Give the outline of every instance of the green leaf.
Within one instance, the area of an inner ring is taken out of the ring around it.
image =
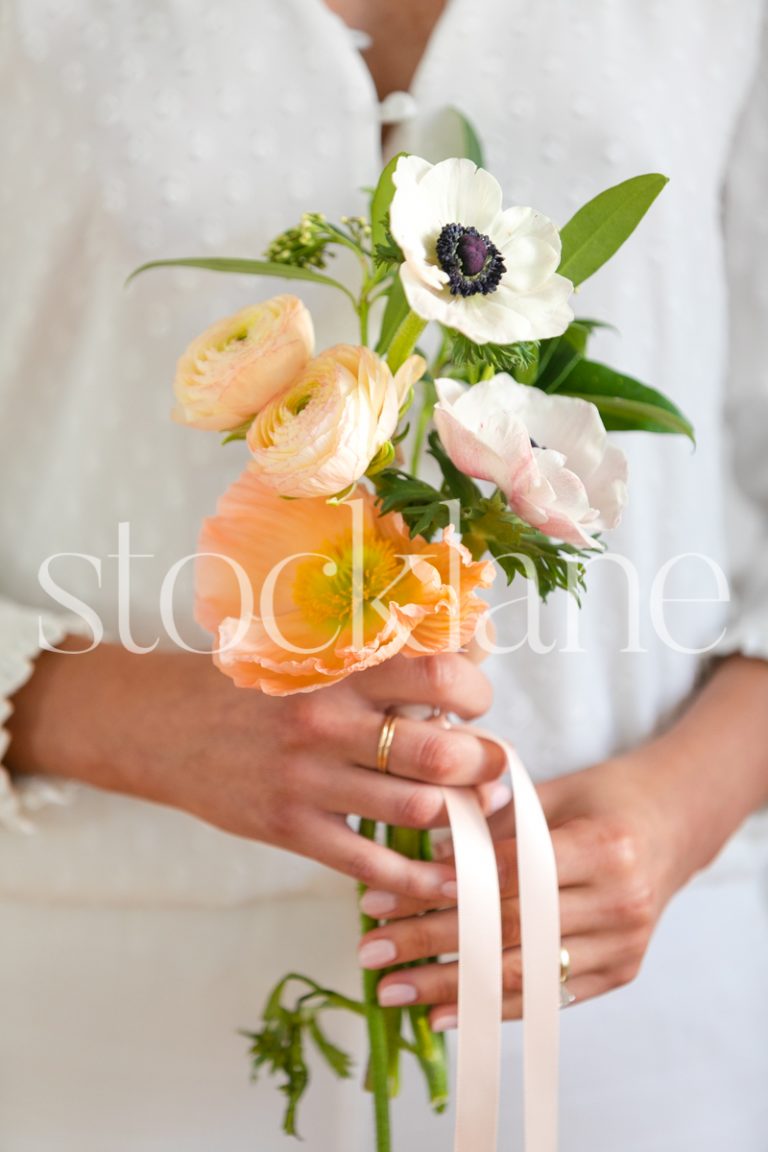
[[[582,398],[591,402],[597,407],[608,431],[642,430],[647,432],[686,435],[695,444],[695,435],[691,423],[669,399],[659,392],[600,363],[583,360],[574,367],[560,393]]]
[[[349,1055],[330,1041],[318,1022],[317,1017],[313,1016],[310,1020],[308,1026],[310,1034],[318,1050],[338,1078],[346,1079],[351,1076],[352,1061]]]
[[[536,383],[539,388],[549,392],[553,392],[563,385],[574,368],[583,357],[583,351],[574,343],[562,336],[555,344],[547,361],[545,371],[540,373]]]
[[[538,595],[544,600],[557,589],[570,591],[579,602],[585,579],[584,561],[589,551],[552,539],[526,524],[509,509],[503,496],[497,491],[492,497],[484,499],[476,508],[474,519],[469,525],[469,531],[477,535],[484,543],[505,574],[510,584],[516,576],[535,579]]]
[[[420,147],[420,153],[425,159],[434,164],[446,159],[457,157],[469,159],[479,167],[485,167],[483,148],[476,130],[467,117],[454,106],[445,106],[436,111],[430,118],[424,132],[424,142]]]
[[[253,422],[253,418],[251,418],[240,425],[230,430],[224,437],[221,442],[222,446],[232,442],[246,440],[248,432]]]
[[[549,551],[543,548],[532,538],[521,538],[515,551],[510,551],[501,543],[495,540],[489,541],[489,550],[511,584],[516,577],[530,578],[531,573],[523,558],[527,556],[533,568],[538,594],[544,602],[557,589],[570,592],[581,605],[581,594],[585,589],[586,571],[583,562],[568,554],[559,552],[556,544],[550,541]]]
[[[666,176],[653,173],[631,178],[601,193],[581,208],[561,231],[562,251],[559,273],[572,281],[575,286],[581,284],[610,259],[632,233],[669,180]]]
[[[393,176],[398,162],[407,153],[401,152],[392,158],[384,168],[380,176],[371,200],[370,213],[372,250],[375,252],[379,246],[386,247],[389,239],[389,210],[395,191]]]
[[[456,108],[452,107],[448,110],[453,113],[457,119],[462,137],[462,148],[460,152],[456,152],[455,155],[464,157],[475,163],[477,167],[485,167],[483,146],[471,121],[461,112]]]
[[[365,474],[370,477],[374,476],[378,473],[389,467],[395,459],[396,453],[394,444],[392,440],[388,440],[383,444],[369,464]]]
[[[394,337],[410,310],[400,279],[399,275],[396,275],[391,284],[383,317],[380,335],[375,349],[378,355],[383,355],[387,351]]]
[[[523,377],[522,382],[529,383],[533,382],[542,390],[553,392],[561,388],[570,372],[586,354],[589,337],[596,328],[612,328],[612,326],[595,320],[580,319],[573,322],[561,336],[543,341],[540,347],[540,355],[534,380]]]
[[[135,269],[126,280],[126,285],[143,272],[160,267],[189,267],[220,272],[281,278],[291,280],[302,280],[337,288],[355,301],[348,289],[338,281],[308,268],[270,261],[235,258],[196,258],[179,258],[151,261]]]
[[[349,1078],[352,1060],[328,1039],[319,1022],[318,1016],[326,1010],[343,1009],[365,1016],[365,1005],[322,987],[308,977],[290,973],[277,984],[269,995],[263,1014],[263,1025],[260,1031],[242,1033],[249,1040],[253,1079],[257,1079],[262,1071],[281,1078],[279,1088],[286,1098],[283,1127],[288,1135],[297,1136],[297,1111],[309,1084],[310,1074],[305,1055],[304,1041],[307,1035],[311,1037],[322,1056],[338,1077]],[[290,1007],[282,1003],[287,987],[296,981],[307,989]]]
[[[408,525],[411,536],[422,535],[429,539],[440,529],[449,524],[450,514],[445,495],[427,483],[398,469],[390,468],[373,477],[382,513],[397,511],[402,515]]]
[[[399,269],[404,259],[402,251],[395,241],[388,229],[387,231],[385,243],[377,244],[373,252],[374,261],[380,275],[385,275],[393,270]]]

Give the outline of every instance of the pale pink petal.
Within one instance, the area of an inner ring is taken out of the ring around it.
[[[539,389],[517,384],[513,385],[515,410],[526,425],[532,438],[541,447],[551,449],[564,455],[570,468],[583,478],[591,474],[603,458],[607,443],[607,436],[598,412],[594,405],[579,398],[546,393]]]
[[[595,531],[611,530],[619,524],[623,509],[627,501],[627,487],[628,469],[627,460],[621,449],[608,442],[602,461],[586,480],[590,503],[599,509],[599,516],[595,526]]]
[[[533,461],[529,440],[522,425],[513,420],[492,413],[479,433],[472,431],[463,424],[454,409],[438,404],[434,411],[434,420],[444,447],[453,463],[468,476],[495,483],[508,497],[520,490],[527,490]]]

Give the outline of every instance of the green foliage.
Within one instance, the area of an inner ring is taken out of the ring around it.
[[[659,392],[602,364],[582,359],[575,364],[560,389],[560,393],[579,397],[591,402],[597,407],[607,430],[612,431],[638,430],[655,433],[685,435],[695,443],[694,431],[690,422],[670,400]]]
[[[353,296],[346,287],[334,279],[309,268],[270,261],[235,258],[192,257],[167,259],[148,262],[135,269],[126,280],[126,284],[145,271],[163,267],[187,267],[219,272],[271,277],[293,280],[302,280],[333,287],[342,291],[356,304]]]
[[[365,474],[369,477],[373,477],[378,473],[389,467],[395,458],[395,446],[393,441],[387,440],[380,448],[369,464]]]
[[[429,540],[450,522],[450,512],[444,495],[432,486],[402,470],[390,468],[383,471],[373,478],[383,513],[399,512],[405,520],[412,537],[420,535]]]
[[[235,428],[229,431],[223,438],[221,442],[222,446],[233,442],[246,440],[248,432],[253,422],[253,417]]]
[[[437,432],[432,432],[429,438],[429,453],[437,462],[444,477],[440,490],[402,470],[389,468],[373,477],[383,514],[395,511],[403,516],[412,537],[420,535],[429,540],[441,529],[447,527],[451,520],[450,501],[458,502],[462,527],[482,499],[480,490],[475,483],[452,463],[442,447]]]
[[[321,269],[325,268],[327,256],[334,254],[326,252],[331,240],[326,229],[324,216],[317,213],[304,213],[298,226],[287,230],[274,239],[265,251],[265,258],[268,262],[292,265],[298,267],[313,267]]]
[[[538,595],[545,601],[554,590],[561,589],[571,592],[580,604],[580,595],[585,587],[585,573],[584,560],[588,555],[588,550],[552,540],[518,518],[508,507],[502,493],[496,492],[491,498],[483,500],[476,510],[468,527],[470,535],[482,540],[505,574],[509,584],[517,576],[536,579]]]
[[[539,595],[545,600],[556,589],[566,589],[578,598],[584,587],[585,570],[583,561],[589,552],[551,539],[525,523],[510,510],[502,493],[497,490],[491,498],[484,497],[476,484],[456,468],[445,453],[436,431],[429,436],[429,452],[439,465],[443,478],[439,489],[401,470],[388,469],[374,477],[382,512],[398,511],[404,518],[412,536],[421,535],[429,539],[451,522],[451,502],[458,506],[460,530],[465,543],[477,560],[488,551],[495,558],[510,583],[515,576],[535,579]]]
[[[404,258],[402,251],[387,227],[384,242],[377,244],[373,253],[374,262],[377,268],[386,271],[393,271],[398,269]]]
[[[305,1049],[306,1040],[310,1039],[319,1053],[338,1078],[350,1078],[352,1067],[351,1058],[330,1040],[320,1024],[319,1017],[327,1009],[350,1009],[362,1015],[365,1011],[364,1006],[323,988],[307,977],[289,974],[278,983],[270,995],[263,1016],[263,1026],[260,1032],[244,1033],[251,1043],[252,1073],[255,1080],[262,1071],[284,1078],[279,1087],[287,1099],[282,1127],[287,1135],[297,1136],[297,1110],[310,1081]],[[294,982],[304,985],[307,991],[296,999],[292,1006],[283,1004],[283,995],[287,985]]]
[[[573,322],[562,336],[542,342],[535,385],[548,392],[578,397],[589,401],[597,407],[607,431],[637,430],[660,434],[683,434],[695,442],[693,427],[683,413],[663,394],[603,364],[588,360],[586,356],[589,336],[597,328],[606,326],[597,321],[584,319]]]
[[[371,199],[370,209],[371,231],[371,242],[374,253],[381,247],[386,247],[389,239],[389,210],[395,191],[393,176],[398,162],[407,153],[401,152],[394,156],[383,169]]]
[[[488,344],[476,344],[461,333],[447,328],[442,328],[446,339],[447,359],[456,367],[474,369],[481,373],[487,369],[497,372],[505,372],[513,375],[528,370],[536,361],[538,346],[535,342],[522,342],[508,345]]]
[[[510,585],[516,575],[530,579],[530,569],[526,564],[527,558],[535,573],[537,593],[544,602],[553,591],[566,590],[574,595],[578,603],[581,604],[581,594],[585,589],[585,566],[577,557],[579,553],[568,545],[555,543],[540,533],[533,530],[519,535],[514,551],[495,540],[489,542],[489,550],[506,576]]]
[[[458,136],[457,148],[449,155],[463,157],[472,161],[478,167],[485,167],[484,151],[478,134],[471,121],[458,109],[450,106],[447,110],[447,115],[455,117]]]
[[[562,253],[558,271],[577,286],[592,275],[613,256],[635,229],[654,201],[668,182],[668,177],[653,173],[634,177],[602,192],[581,208],[561,231]]]
[[[396,333],[409,313],[410,309],[399,276],[395,276],[388,290],[388,295],[381,326],[381,330],[379,340],[376,346],[376,351],[380,356],[386,353]]]
[[[576,365],[586,354],[589,337],[595,328],[611,327],[594,320],[581,319],[574,321],[562,335],[542,342],[536,376],[534,381],[537,387],[549,392],[557,391],[564,383],[568,375]]]

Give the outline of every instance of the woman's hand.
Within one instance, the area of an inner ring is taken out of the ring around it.
[[[552,834],[559,876],[562,937],[571,957],[570,991],[579,1002],[626,984],[637,975],[656,924],[668,901],[698,870],[708,864],[746,815],[768,799],[768,668],[763,662],[736,658],[723,664],[675,729],[628,754],[540,785],[538,791]],[[380,968],[457,951],[457,912],[444,901],[419,902],[372,890],[363,897],[362,908],[371,915],[391,922],[365,936],[359,958],[363,967]],[[504,1016],[511,1019],[521,1016],[521,959],[514,819],[511,805],[491,818],[499,867],[503,917]],[[386,975],[378,987],[381,1004],[423,1003],[433,1005],[432,1025],[440,1029],[456,1025],[457,964],[446,961]]]
[[[660,793],[649,780],[649,765],[641,755],[607,762],[551,782],[538,789],[552,834],[559,875],[562,939],[571,956],[570,991],[579,1002],[631,981],[637,973],[656,922],[669,898],[688,876],[686,856]],[[364,911],[393,918],[390,923],[364,937],[359,957],[363,966],[382,967],[457,951],[457,917],[454,909],[440,908],[440,901],[422,904],[390,897],[391,908],[385,912],[386,894],[370,892],[362,899]],[[521,1016],[521,952],[519,946],[519,908],[513,809],[511,805],[492,818],[502,896],[504,1016],[512,1019]],[[444,1027],[455,1024],[458,968],[455,962],[442,962],[387,976],[378,988],[381,1004],[426,1003],[434,1006],[433,1024]]]
[[[375,771],[377,747],[385,710],[396,705],[427,704],[471,719],[488,709],[492,693],[484,674],[462,655],[393,660],[320,692],[277,698],[234,687],[206,658],[178,652],[134,655],[117,646],[104,645],[87,654],[41,654],[33,676],[14,699],[10,766],[18,772],[45,772],[180,808],[228,831],[309,856],[366,884],[429,900],[456,891],[452,866],[413,862],[381,846],[364,841],[345,823],[348,813],[417,829],[447,824],[440,788],[443,783],[483,784],[487,808],[504,803],[509,795],[505,785],[493,784],[504,765],[495,747],[469,734],[446,733],[428,722],[402,718],[397,723],[387,776]]]

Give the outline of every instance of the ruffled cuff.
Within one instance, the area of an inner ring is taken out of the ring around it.
[[[738,621],[728,629],[723,639],[714,650],[714,656],[721,657],[729,655],[740,654],[747,657],[768,661],[768,617],[748,616]]]
[[[756,569],[768,560],[765,550],[761,548],[759,558],[760,564],[753,567],[750,581],[737,591],[732,614],[723,637],[712,653],[715,658],[736,654],[768,661],[768,579]]]
[[[31,776],[13,781],[3,761],[10,743],[10,735],[5,725],[13,711],[11,697],[28,681],[34,669],[34,661],[41,651],[40,630],[49,645],[57,645],[67,634],[84,633],[83,621],[78,616],[46,612],[20,605],[0,597],[0,826],[24,833],[34,832],[33,814],[46,806],[67,804],[74,786],[45,778]]]

